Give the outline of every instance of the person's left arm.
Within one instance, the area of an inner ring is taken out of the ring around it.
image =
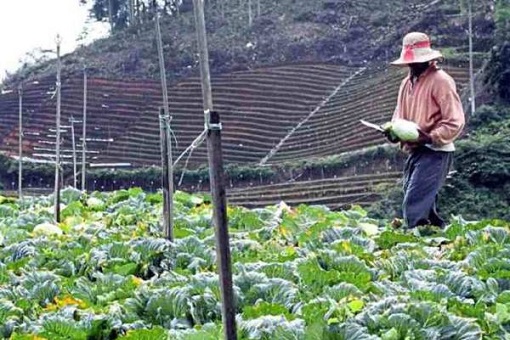
[[[460,98],[456,90],[456,86],[454,81],[449,75],[438,77],[438,79],[432,91],[433,98],[440,108],[441,118],[435,127],[429,132],[430,141],[432,144],[440,146],[453,142],[460,134],[465,124],[465,117]]]

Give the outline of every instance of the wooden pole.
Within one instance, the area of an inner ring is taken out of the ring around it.
[[[109,33],[113,33],[114,29],[113,11],[113,5],[112,0],[108,0],[108,15],[110,24],[110,28],[111,32]]]
[[[86,140],[87,106],[87,71],[85,66],[83,72],[83,118],[82,122],[83,126],[82,135],[82,166],[81,183],[81,187],[82,191],[86,191]]]
[[[57,223],[60,222],[60,140],[61,104],[61,71],[60,50],[61,40],[58,34],[56,39],[57,47],[57,80],[56,84],[57,98],[56,121],[56,141],[55,174],[55,180],[54,199],[55,219]]]
[[[219,0],[219,3],[221,15],[222,18],[225,18],[225,8],[227,4],[226,3],[227,0]]]
[[[222,298],[222,312],[224,335],[225,340],[237,340],[234,301],[228,228],[226,195],[225,190],[221,138],[221,126],[219,114],[213,111],[212,94],[210,78],[208,54],[204,10],[204,0],[193,0],[200,60],[200,69],[205,119],[207,130],[207,143],[211,191],[213,203],[213,218],[215,225],[217,260]]]
[[[18,196],[21,201],[23,199],[22,190],[22,178],[23,166],[22,162],[23,150],[23,135],[22,118],[23,96],[23,91],[22,86],[20,83],[18,87],[19,103],[19,153],[18,158],[19,156],[18,164],[19,168],[18,175]]]
[[[135,21],[134,18],[135,17],[134,12],[134,0],[129,0],[129,26],[133,26]]]
[[[200,60],[200,69],[202,88],[203,99],[204,107],[204,111],[212,111],[213,106],[212,97],[212,93],[210,77],[208,52],[207,45],[207,40],[205,27],[204,6],[204,0],[193,0],[194,6],[198,43],[199,52]]]
[[[72,146],[73,166],[73,187],[77,189],[77,167],[76,150],[76,146],[75,141],[76,143],[75,135],[74,122],[75,122],[73,117],[71,116],[69,120],[70,121],[71,131]]]
[[[471,102],[470,100],[471,108],[471,113],[472,117],[475,113],[476,107],[475,96],[476,98],[474,82],[473,61],[473,42],[472,35],[473,37],[472,24],[472,5],[471,0],[468,0],[468,13],[469,19],[468,17],[469,43],[469,62],[470,84],[470,92]]]
[[[168,136],[167,132],[168,128],[166,117],[166,112],[165,114],[164,108],[160,108],[159,118],[160,120],[160,136],[161,154],[162,174],[163,204],[163,209],[164,231],[165,235],[169,240],[173,240],[173,233],[170,227],[171,223],[171,210],[170,191],[169,182],[171,179],[169,176],[168,145]]]
[[[248,0],[248,21],[250,28],[252,25],[253,21],[252,4],[251,0]]]
[[[166,169],[163,173],[163,192],[168,191],[168,195],[164,196],[167,201],[164,203],[168,210],[165,214],[169,215],[164,219],[165,223],[164,229],[166,238],[173,241],[173,193],[174,189],[173,180],[173,165],[171,139],[169,138],[170,132],[170,119],[169,106],[168,89],[166,79],[166,74],[164,61],[162,37],[159,18],[159,14],[156,12],[156,28],[159,63],[164,107],[163,111],[165,116],[162,119],[165,126],[164,135],[161,140],[161,143],[165,144],[165,154],[163,168]]]

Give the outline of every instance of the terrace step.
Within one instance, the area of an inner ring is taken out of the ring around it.
[[[397,184],[402,174],[395,172],[390,172],[373,175],[364,175],[316,180],[294,182],[290,183],[282,183],[271,185],[258,186],[247,188],[228,190],[227,195],[230,204],[245,206],[250,208],[268,206],[283,201],[292,206],[303,204],[319,204],[334,208],[342,207],[349,204],[359,203],[368,204],[376,200],[380,195],[375,188],[386,185],[393,186]]]

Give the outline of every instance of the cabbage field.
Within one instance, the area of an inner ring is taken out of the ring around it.
[[[239,207],[228,207],[239,339],[463,339],[510,339],[510,223],[496,220],[470,222],[456,216],[444,232],[423,236],[392,229],[389,224],[369,218],[363,209],[356,207],[348,211],[334,212],[319,206],[301,206],[293,208],[281,204],[263,209],[250,210]],[[175,243],[170,242],[161,237],[162,196],[134,189],[105,193],[95,192],[87,195],[69,188],[62,191],[62,222],[58,225],[52,224],[52,197],[26,198],[22,204],[8,198],[0,198],[0,336],[9,339],[222,339],[219,283],[216,270],[214,230],[211,226],[211,207],[206,197],[177,192],[175,196]]]

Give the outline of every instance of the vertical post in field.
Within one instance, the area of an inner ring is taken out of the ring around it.
[[[161,135],[162,153],[164,149],[165,154],[162,159],[163,163],[162,166],[164,205],[165,224],[164,229],[166,238],[173,241],[173,193],[174,189],[173,180],[173,162],[171,141],[170,134],[170,121],[169,104],[168,91],[166,79],[166,74],[164,62],[162,37],[159,17],[159,13],[156,13],[156,31],[160,73],[164,107],[160,114],[160,119],[160,123],[165,125]],[[164,113],[164,117],[161,116]]]
[[[73,187],[77,189],[77,164],[76,149],[76,145],[75,130],[74,125],[75,121],[73,116],[71,116],[69,120],[70,122],[71,129],[72,147],[73,167]]]
[[[19,144],[18,174],[18,196],[19,200],[23,200],[22,189],[22,180],[23,166],[22,162],[23,150],[23,130],[22,123],[23,123],[22,119],[23,97],[23,91],[22,86],[20,83],[18,87],[19,103],[19,136],[18,140]]]
[[[86,135],[87,113],[87,71],[85,66],[83,72],[83,115],[82,122],[83,126],[82,135],[82,163],[81,184],[81,190],[84,191],[86,190]]]
[[[470,85],[470,92],[471,116],[475,115],[476,105],[476,98],[474,81],[473,60],[473,41],[472,18],[472,1],[468,0],[468,18],[469,52],[469,63]]]
[[[222,313],[224,336],[226,340],[237,340],[235,317],[235,312],[229,240],[228,227],[226,194],[225,190],[221,138],[221,124],[219,114],[213,110],[212,92],[210,79],[209,62],[204,13],[204,0],[193,0],[198,43],[200,62],[200,69],[202,88],[205,124],[207,131],[207,143],[211,191],[213,203],[213,218],[215,226],[217,259],[222,299]]]
[[[56,146],[55,153],[56,151],[55,164],[55,178],[54,199],[55,219],[57,223],[60,222],[60,144],[61,140],[60,135],[61,129],[60,125],[61,121],[61,69],[60,52],[61,40],[58,34],[56,39],[57,47],[57,75],[56,88],[57,98],[56,121]]]

